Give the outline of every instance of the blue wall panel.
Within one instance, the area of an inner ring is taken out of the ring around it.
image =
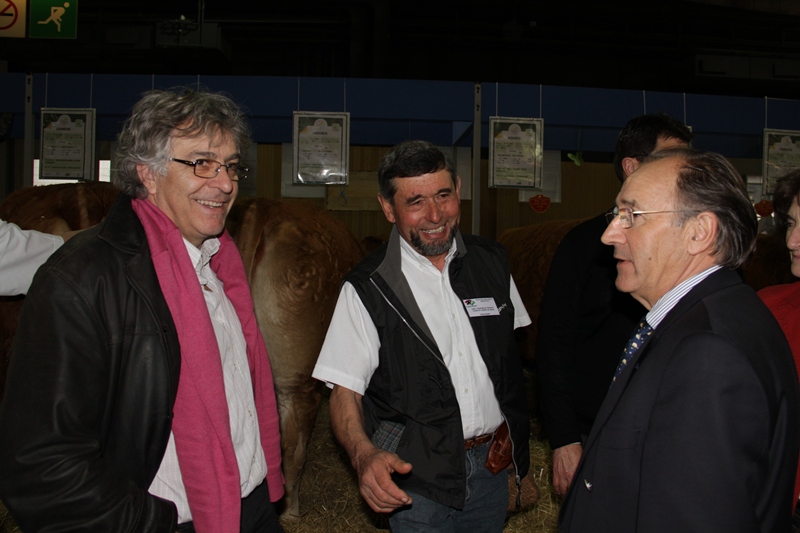
[[[541,103],[540,99],[541,85],[533,85],[485,83],[481,86],[483,90],[482,99],[482,115],[487,121],[490,116],[518,117],[533,118],[541,118]]]
[[[94,75],[92,85],[92,105],[96,110],[98,116],[103,114],[116,115],[128,115],[134,105],[141,97],[144,92],[151,90],[153,83],[153,77],[144,75]]]
[[[418,121],[407,120],[403,121],[397,120],[363,120],[351,123],[351,144],[356,145],[391,146],[405,140],[422,138],[440,146],[448,146],[453,144],[451,123],[444,121],[422,123]]]
[[[24,113],[25,107],[25,88],[26,78],[25,74],[18,73],[0,74],[0,113]]]
[[[91,92],[91,76],[79,74],[48,74],[40,75],[34,75],[33,100],[34,111],[38,112],[41,107],[57,108],[61,107],[72,108],[88,108],[91,104],[90,96]]]
[[[577,128],[564,126],[552,125],[548,126],[546,122],[544,133],[544,148],[548,150],[554,150],[577,151],[578,133]]]
[[[226,92],[239,104],[243,106],[252,117],[291,117],[293,111],[297,109],[297,94],[298,78],[292,77],[271,77],[241,76],[237,77],[215,76],[205,76],[200,80],[212,90]]]
[[[291,115],[287,117],[264,117],[260,116],[251,118],[250,122],[253,140],[258,143],[270,144],[291,142],[292,136],[292,119]]]
[[[727,157],[746,158],[754,158],[759,159],[762,157],[763,145],[763,139],[760,134],[756,135],[738,135],[725,133],[703,132],[697,132],[693,142],[693,147],[703,150],[707,150],[717,152]]]
[[[435,121],[442,120],[451,121],[456,120],[473,121],[474,84],[467,82],[453,82],[393,80],[347,79],[347,105],[352,117],[371,118],[428,120]]]
[[[347,104],[345,98],[345,80],[341,78],[302,78],[297,85],[295,105],[295,109],[299,110],[315,112],[343,112],[347,110]]]
[[[644,105],[647,113],[657,113],[662,112],[667,114],[674,118],[683,121],[685,114],[685,94],[681,93],[670,93],[651,91],[647,91],[644,95]]]
[[[544,86],[542,91],[543,113],[545,124],[552,123],[580,126],[613,127],[619,131],[631,117],[644,113],[643,93],[639,91],[549,86]]]
[[[98,115],[96,118],[96,140],[115,140],[121,130],[125,120],[127,119],[128,115]]]
[[[617,128],[603,128],[579,127],[579,146],[568,148],[572,151],[578,150],[583,151],[614,152],[617,138],[619,132]],[[546,149],[559,149],[563,150],[567,148],[549,148],[545,142]],[[545,134],[548,132],[545,127]]]
[[[687,98],[687,122],[693,127],[693,131],[703,131],[748,134],[761,134],[764,126],[764,99],[726,96],[696,95],[689,94]]]
[[[37,131],[41,107],[94,107],[97,111],[97,140],[113,140],[130,110],[143,92],[154,87],[163,89],[188,85],[226,92],[250,114],[255,141],[263,143],[292,142],[292,114],[295,110],[331,112],[348,111],[351,115],[351,143],[361,145],[392,145],[408,138],[424,138],[441,145],[471,146],[474,99],[474,82],[237,76],[216,76],[35,74],[33,78],[33,106]],[[482,146],[488,146],[488,119],[494,115],[545,119],[544,148],[570,151],[613,152],[618,132],[631,117],[642,113],[663,111],[690,124],[696,136],[695,147],[718,151],[730,157],[760,158],[763,128],[800,130],[800,100],[787,100],[624,90],[512,84],[488,82],[481,85]],[[25,74],[0,72],[0,112],[13,113],[10,137],[24,136]]]
[[[765,102],[766,114],[766,127],[770,129],[793,129],[797,130],[800,123],[800,100],[769,99]]]

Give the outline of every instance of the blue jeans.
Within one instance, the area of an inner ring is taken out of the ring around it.
[[[495,476],[484,467],[490,444],[486,443],[465,452],[467,483],[467,495],[464,509],[460,511],[436,502],[415,493],[407,492],[413,501],[412,505],[400,509],[392,514],[389,520],[392,533],[432,532],[451,533],[468,533],[501,532],[505,522],[508,500],[508,473],[504,470]]]

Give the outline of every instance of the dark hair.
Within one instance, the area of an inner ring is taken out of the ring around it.
[[[395,145],[382,159],[378,168],[379,187],[381,196],[391,203],[397,189],[394,178],[416,177],[437,172],[444,169],[449,173],[455,187],[456,184],[456,175],[453,163],[446,153],[432,143],[421,140],[409,140]]]
[[[131,116],[127,119],[118,137],[117,158],[118,163],[114,183],[123,193],[136,198],[147,198],[147,192],[139,177],[136,166],[140,164],[146,165],[157,175],[165,175],[169,161],[172,137],[187,137],[229,135],[240,155],[244,154],[250,143],[250,130],[243,110],[227,96],[220,93],[197,91],[187,88],[178,89],[149,91],[134,105]]]
[[[618,136],[613,163],[614,170],[620,181],[624,181],[625,177],[622,161],[629,156],[641,162],[654,151],[660,138],[670,139],[677,138],[690,145],[694,135],[682,122],[671,117],[664,113],[640,115],[630,119]]]
[[[718,230],[713,252],[716,257],[716,264],[735,270],[745,262],[755,247],[758,230],[758,224],[755,210],[749,199],[745,181],[728,160],[719,154],[685,148],[674,148],[653,153],[645,159],[644,163],[667,158],[678,158],[684,161],[679,167],[676,185],[675,208],[688,211],[677,215],[680,224],[702,212],[711,212],[716,216],[718,223]]]
[[[776,231],[782,238],[786,236],[786,232],[788,228],[788,214],[794,201],[800,202],[800,170],[795,170],[777,180],[772,195],[772,200],[776,229]]]

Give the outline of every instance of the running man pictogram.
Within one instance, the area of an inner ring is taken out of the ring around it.
[[[61,18],[65,13],[70,4],[66,1],[63,8],[56,6],[51,7],[50,17],[45,20],[39,21],[38,20],[38,24],[47,24],[52,21],[57,27],[57,31],[60,32],[61,30]]]

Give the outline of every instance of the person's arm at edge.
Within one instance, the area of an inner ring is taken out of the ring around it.
[[[335,385],[331,393],[330,400],[331,425],[336,438],[345,449],[358,475],[361,494],[372,509],[377,512],[386,513],[411,503],[411,498],[395,484],[390,475],[395,472],[405,474],[411,471],[412,465],[404,461],[395,454],[384,451],[376,447],[367,436],[364,429],[363,413],[360,394],[343,387]]]
[[[23,230],[14,224],[0,220],[0,296],[13,296],[27,293],[36,270],[65,242],[63,237],[31,230]]]

